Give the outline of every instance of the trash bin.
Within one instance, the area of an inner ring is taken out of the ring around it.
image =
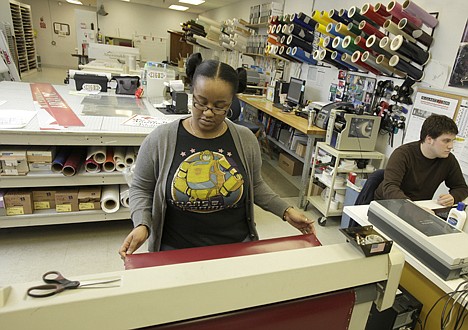
[[[362,185],[358,186],[356,185],[347,180],[346,190],[345,195],[343,206],[349,206],[354,205],[357,198],[363,186],[365,181],[360,183]],[[350,217],[346,214],[343,211],[341,222],[341,228],[348,228],[350,223]]]

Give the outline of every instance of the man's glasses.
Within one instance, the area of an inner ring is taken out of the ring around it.
[[[193,105],[197,110],[205,112],[205,111],[210,110],[216,115],[222,115],[226,114],[229,109],[231,105],[230,103],[228,106],[221,108],[213,107],[209,107],[200,103],[194,99],[193,101]]]

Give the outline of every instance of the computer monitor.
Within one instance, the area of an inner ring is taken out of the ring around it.
[[[305,81],[303,80],[292,77],[289,84],[288,92],[286,97],[286,101],[291,105],[298,105],[302,103],[305,87]]]

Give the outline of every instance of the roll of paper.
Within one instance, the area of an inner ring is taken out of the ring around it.
[[[399,28],[397,24],[390,20],[386,20],[383,26],[386,30],[396,36],[399,35],[403,35],[407,40],[412,42],[415,43],[416,41],[416,39],[411,36],[404,31],[400,29]]]
[[[86,159],[90,159],[91,157],[99,164],[105,163],[104,162],[106,158],[106,147],[104,146],[92,146],[87,148],[87,154]]]
[[[66,161],[70,153],[70,152],[68,149],[66,150],[62,148],[53,160],[51,168],[52,168],[52,171],[57,173],[61,172]]]
[[[106,213],[113,213],[117,212],[120,206],[119,186],[117,185],[106,185],[108,186],[103,186],[101,198],[101,209]]]
[[[120,203],[123,207],[128,208],[129,208],[129,186],[125,184],[121,184],[120,187]]]
[[[362,54],[363,53],[359,51],[355,51],[352,56],[351,59],[351,60],[355,65],[359,65],[369,71],[377,75],[381,74],[381,72],[375,68],[363,62],[361,58]]]
[[[116,169],[118,170],[116,171],[122,171],[126,168],[125,161],[126,147],[115,147],[114,149],[114,153],[113,157]]]
[[[128,166],[132,165],[134,162],[136,158],[136,155],[134,147],[128,147],[126,148],[125,157],[125,164]]]
[[[331,34],[335,36],[342,37],[343,39],[344,35],[340,33],[336,30],[336,25],[332,23],[329,23],[326,27],[326,31]]]
[[[213,20],[207,17],[203,16],[200,15],[197,20],[201,22],[205,23],[209,25],[214,26],[218,28],[221,28],[221,23]]]
[[[196,36],[196,34],[194,37],[197,43],[207,48],[215,50],[223,50],[223,47],[219,45],[219,43],[213,41],[200,36]]]
[[[340,12],[338,10],[332,9],[329,12],[329,17],[336,21],[336,22],[341,23],[345,25],[346,25],[350,22],[349,18],[345,18],[342,16],[340,16]]]
[[[403,72],[389,65],[389,59],[385,57],[385,56],[381,54],[376,57],[376,63],[387,69],[393,72],[393,74],[394,74],[399,77],[402,78],[406,77],[406,74]]]
[[[370,36],[372,35],[376,35],[380,40],[382,38],[386,35],[383,33],[378,29],[367,22],[367,21],[364,20],[359,23],[359,29],[365,33]]]
[[[112,172],[115,170],[114,153],[114,149],[110,147],[107,149],[106,159],[102,166],[103,171],[106,172]]]
[[[62,173],[63,175],[68,176],[72,176],[76,174],[82,164],[84,159],[84,155],[82,149],[74,149],[67,159],[63,166]]]
[[[93,158],[92,158],[85,160],[85,168],[86,172],[93,173],[97,173],[101,171],[101,164],[99,164],[96,162],[95,162]]]
[[[398,28],[403,31],[408,35],[410,35],[425,46],[430,47],[433,41],[433,37],[407,20],[406,18],[402,18],[398,24]],[[409,40],[411,39],[406,38]]]

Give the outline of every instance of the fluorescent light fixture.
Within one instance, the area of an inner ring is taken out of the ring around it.
[[[65,0],[69,3],[79,5],[83,5],[81,1],[77,0]]]
[[[121,0],[125,2],[130,2],[130,0]]]
[[[205,2],[205,0],[179,0],[179,3],[185,3],[195,5],[199,5]]]
[[[169,8],[170,9],[181,11],[185,11],[185,10],[189,9],[189,7],[176,5],[170,5]]]

